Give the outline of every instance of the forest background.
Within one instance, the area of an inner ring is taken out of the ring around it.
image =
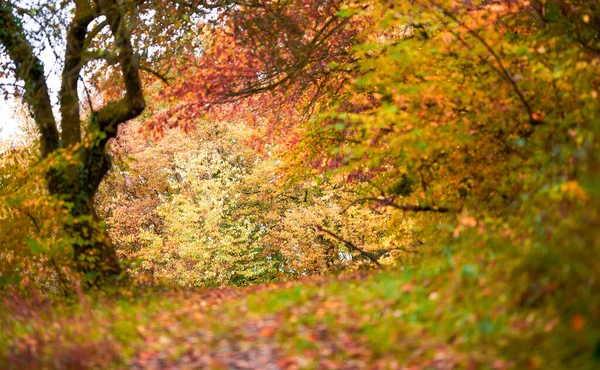
[[[16,368],[176,367],[219,368],[596,368],[600,362],[600,242],[598,136],[599,131],[600,9],[593,1],[424,1],[268,0],[187,2],[80,0],[49,2],[0,1],[0,50],[4,93],[22,101],[25,143],[2,146],[0,185],[0,287],[3,299],[0,341],[3,365]],[[46,80],[53,72],[37,57],[44,49],[56,52],[61,85],[54,93]]]

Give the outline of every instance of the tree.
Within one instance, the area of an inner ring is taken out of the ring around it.
[[[209,24],[216,27],[221,35],[233,35],[234,44],[221,43],[221,48],[231,47],[235,51],[247,41],[250,48],[264,42],[256,56],[265,59],[261,62],[257,57],[240,62],[236,70],[239,75],[266,70],[257,66],[266,66],[270,72],[262,77],[259,84],[242,84],[234,95],[246,96],[281,87],[303,78],[298,72],[308,66],[324,71],[322,56],[330,54],[324,41],[340,30],[347,21],[336,16],[342,2],[334,0],[324,2],[304,1],[297,2],[224,0],[183,2],[92,0],[83,0],[22,3],[5,0],[0,2],[0,43],[8,75],[21,82],[11,91],[26,102],[40,134],[41,159],[56,162],[46,174],[47,188],[52,195],[65,201],[65,207],[73,219],[64,229],[72,237],[76,270],[85,274],[90,285],[98,285],[121,272],[114,250],[94,211],[93,200],[99,185],[110,167],[110,160],[106,153],[106,144],[117,135],[119,125],[140,115],[146,107],[141,72],[146,71],[163,80],[165,75],[154,71],[156,66],[169,67],[184,64],[197,53],[197,44],[210,40],[205,33],[201,41],[195,36],[202,33],[202,26]],[[56,51],[64,48],[64,56],[56,58],[62,63],[61,84],[56,106],[59,112],[54,113],[47,69],[39,55],[45,47]],[[105,101],[101,108],[93,107],[90,91],[100,94]],[[231,97],[213,89],[214,103],[229,101]],[[229,88],[241,80],[220,74]],[[187,47],[187,52],[181,54],[178,61],[171,57]],[[117,83],[99,85],[95,82],[102,79]],[[87,102],[79,97],[86,92]],[[171,41],[178,38],[176,45]]]
[[[0,5],[0,52],[8,75],[17,80],[16,88],[10,91],[24,100],[34,120],[39,134],[41,159],[52,164],[46,174],[47,190],[62,201],[73,220],[63,227],[73,240],[73,254],[77,271],[85,274],[89,285],[100,285],[121,274],[121,269],[112,246],[94,211],[93,200],[99,185],[110,167],[110,159],[106,154],[106,147],[109,140],[117,135],[119,125],[140,115],[145,108],[141,71],[145,70],[158,75],[149,67],[174,52],[164,47],[170,36],[178,35],[184,45],[199,22],[199,18],[192,19],[194,14],[200,16],[216,8],[218,4],[211,2],[196,2],[188,6],[178,2],[165,4],[148,1],[84,0],[48,2],[33,2],[28,9],[18,1],[1,0]],[[97,72],[117,74],[123,94],[103,94],[109,100],[100,108],[96,109],[88,95],[88,107],[84,107],[80,94],[84,91],[89,93],[85,77]],[[48,80],[48,70],[39,55],[45,44],[54,51],[63,49],[61,80],[57,106],[59,112],[54,112]],[[187,15],[174,22],[182,13]]]

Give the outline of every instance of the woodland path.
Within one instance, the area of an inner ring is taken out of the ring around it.
[[[468,367],[478,361],[448,335],[429,330],[442,312],[436,303],[440,281],[432,279],[416,280],[413,272],[375,270],[322,277],[311,277],[289,282],[241,288],[170,290],[149,289],[95,297],[83,296],[73,304],[60,306],[25,301],[13,302],[12,312],[20,312],[4,324],[11,335],[7,344],[8,369],[33,369],[46,368],[69,369],[274,369],[427,369],[447,370]],[[493,357],[494,368],[505,369],[504,362]],[[429,309],[434,316],[421,314]]]
[[[308,286],[315,288],[322,287],[333,279],[337,281],[358,281],[367,278],[369,274],[361,272],[347,275],[323,277],[313,277],[285,283],[259,285],[246,288],[227,288],[198,291],[193,290],[176,293],[165,293],[174,301],[185,301],[185,305],[159,316],[149,328],[138,328],[144,339],[129,363],[132,369],[284,369],[312,368],[316,365],[323,369],[363,369],[371,356],[369,348],[357,342],[347,333],[334,333],[323,325],[302,326],[302,332],[285,334],[307,338],[309,350],[303,352],[302,356],[295,355],[289,356],[295,349],[282,345],[280,329],[286,320],[295,320],[313,310],[305,305],[292,305],[289,310],[273,314],[256,315],[249,313],[246,297],[253,294],[259,301],[262,294],[283,291],[296,288],[304,289]],[[308,305],[321,306],[323,297],[318,295],[309,300]],[[325,302],[324,309],[336,309]],[[323,311],[316,310],[317,317],[323,316]],[[229,330],[220,330],[226,325]],[[225,305],[229,308],[221,311]]]

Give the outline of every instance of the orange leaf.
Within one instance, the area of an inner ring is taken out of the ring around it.
[[[274,335],[275,331],[274,327],[265,327],[260,330],[260,335],[264,337],[271,337]]]
[[[578,331],[582,329],[585,324],[585,319],[582,315],[578,314],[574,316],[573,316],[571,320],[571,325],[574,330]]]

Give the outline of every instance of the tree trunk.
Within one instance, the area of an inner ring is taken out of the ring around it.
[[[71,215],[73,216],[73,224],[65,226],[65,230],[73,240],[73,248],[76,270],[83,275],[88,286],[93,287],[111,285],[111,282],[115,284],[122,278],[122,270],[119,264],[114,248],[102,223],[91,206],[92,199],[84,199],[84,202],[72,203]]]
[[[65,202],[65,209],[69,212],[71,220],[64,227],[64,231],[71,239],[73,250],[75,271],[80,273],[88,287],[96,287],[116,284],[125,278],[117,258],[116,253],[105,228],[94,209],[94,196],[102,179],[110,167],[110,159],[104,152],[105,144],[100,145],[79,149],[76,155],[80,163],[68,165],[67,170],[52,170],[48,175],[48,188],[52,194]]]

